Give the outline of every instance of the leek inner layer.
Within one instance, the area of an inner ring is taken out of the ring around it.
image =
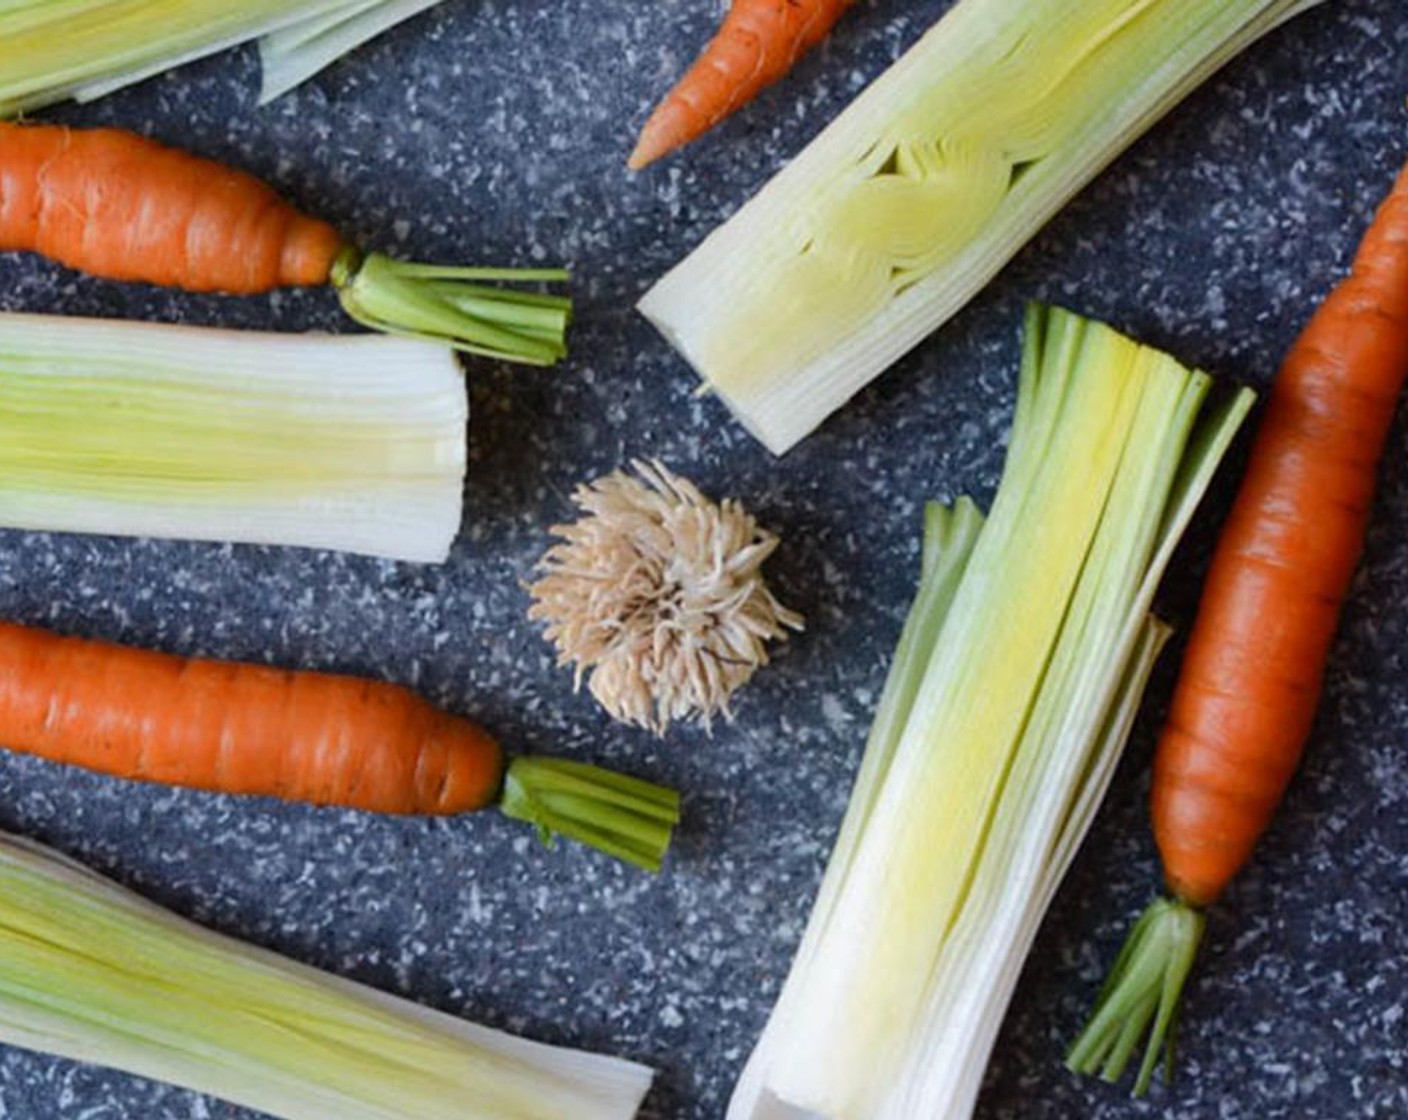
[[[770,449],[780,454],[971,298],[1047,219],[1126,146],[1243,46],[1315,0],[963,0],[726,224],[644,296],[640,307]]]

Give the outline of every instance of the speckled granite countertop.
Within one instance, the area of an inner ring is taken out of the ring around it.
[[[631,1055],[661,1070],[647,1113],[661,1120],[716,1120],[782,980],[839,820],[872,707],[912,589],[923,498],[993,492],[1011,407],[1021,301],[1037,295],[1099,315],[1226,377],[1261,385],[1351,247],[1408,146],[1408,11],[1400,0],[1337,0],[1272,35],[1198,93],[1082,196],[957,320],[780,463],[751,442],[630,308],[646,285],[739,204],[947,5],[941,0],[865,2],[796,76],[686,155],[633,179],[621,163],[649,103],[709,33],[718,5],[699,2],[449,0],[271,107],[256,111],[253,54],[236,51],[61,118],[130,126],[257,170],[370,245],[428,258],[573,263],[581,309],[570,363],[553,373],[472,367],[472,457],[465,530],[449,565],[430,569],[298,551],[0,533],[0,606],[9,618],[171,650],[360,672],[406,681],[523,745],[621,766],[686,790],[686,823],[666,873],[654,880],[572,845],[547,854],[513,823],[491,817],[421,823],[128,785],[27,760],[0,756],[0,825],[52,843],[179,911],[231,934],[465,1016],[546,1040]],[[1059,1060],[1124,929],[1158,877],[1144,810],[1147,759],[1176,658],[1167,656],[1107,806],[1048,918],[997,1047],[979,1114],[988,1119],[1332,1120],[1408,1115],[1408,435],[1400,423],[1308,760],[1254,863],[1215,914],[1186,1008],[1180,1079],[1143,1102],[1067,1075]],[[613,727],[554,669],[518,589],[576,482],[639,455],[657,455],[715,493],[742,496],[786,541],[770,567],[777,588],[812,624],[746,692],[734,726],[655,739]],[[0,307],[291,329],[343,327],[324,292],[239,301],[191,297],[83,280],[32,260],[0,259]],[[102,1071],[7,1051],[0,1053],[0,1115],[15,1120],[236,1118],[238,1109]],[[1187,621],[1215,519],[1230,496],[1225,479],[1162,595],[1166,617]]]

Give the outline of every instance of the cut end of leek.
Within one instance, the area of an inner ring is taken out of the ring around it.
[[[777,455],[785,452],[881,372],[957,312],[1056,211],[1153,123],[1238,51],[1313,0],[963,0],[734,216],[646,293],[638,306],[750,431]]]
[[[460,527],[469,406],[462,373],[449,348],[386,337],[272,334],[35,315],[0,314],[0,527],[311,547],[423,562],[443,562]]]
[[[575,840],[651,872],[660,871],[674,828],[680,819],[680,797],[673,790],[589,765],[562,759],[519,757],[510,762],[499,807],[506,816],[534,825],[544,843],[551,846],[559,835]]]
[[[551,366],[566,355],[566,331],[572,314],[570,297],[498,286],[498,282],[515,283],[565,282],[569,276],[565,269],[514,269],[447,267],[404,262],[374,253],[364,257],[348,249],[335,262],[330,278],[348,315],[365,326],[389,334],[438,343],[468,354],[537,366]]]
[[[41,846],[0,834],[0,1042],[113,1068],[216,1096],[284,1120],[591,1120],[631,1120],[651,1082],[651,1070],[632,1062],[522,1040],[338,978],[200,928]]]
[[[1119,955],[1089,1021],[1067,1056],[1067,1065],[1074,1073],[1091,1074],[1098,1072],[1105,1081],[1118,1082],[1143,1037],[1148,1036],[1143,1060],[1135,1079],[1133,1096],[1143,1096],[1163,1055],[1165,1082],[1171,1079],[1174,1054],[1174,1031],[1181,994],[1193,964],[1205,925],[1203,913],[1182,902],[1164,898],[1152,903],[1135,925]]]

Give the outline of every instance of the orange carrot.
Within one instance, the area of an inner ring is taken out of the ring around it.
[[[142,281],[200,291],[252,294],[285,285],[328,284],[333,264],[345,243],[331,225],[303,216],[256,178],[114,128],[86,131],[0,122],[0,249],[39,252],[70,267],[113,279]]]
[[[734,0],[721,28],[694,64],[649,117],[627,164],[636,171],[695,139],[785,75],[802,55],[822,40],[854,0]]]
[[[483,287],[482,280],[559,280],[563,271],[439,268],[393,261],[379,254],[362,254],[327,223],[303,215],[255,177],[118,129],[76,130],[61,126],[0,122],[0,251],[36,251],[73,268],[105,278],[236,294],[262,293],[283,285],[333,285],[351,317],[372,328],[430,339],[473,353],[546,365],[561,357],[570,304],[565,298]]]
[[[518,759],[508,766],[499,743],[475,723],[440,711],[410,691],[394,684],[316,672],[291,672],[258,665],[180,657],[0,623],[0,741],[12,749],[116,776],[235,794],[253,794],[395,814],[454,814],[495,805],[547,832],[561,832],[642,864],[658,866],[677,815],[677,798],[658,787],[564,760]]]
[[[1312,721],[1338,616],[1361,552],[1375,485],[1376,470],[1408,368],[1408,174],[1406,168],[1363,243],[1351,276],[1330,295],[1291,351],[1277,379],[1237,501],[1221,536],[1155,765],[1153,823],[1169,887],[1179,898],[1203,907],[1214,901],[1249,856],[1298,763]]]
[[[409,691],[391,684],[312,672],[294,673],[257,665],[182,658],[0,623],[0,736],[9,748],[118,776],[231,793],[262,794],[389,813],[447,814],[484,808],[497,796],[505,764],[497,741],[471,722],[442,713]]]
[[[1068,1060],[1074,1068],[1116,1079],[1148,1022],[1154,1024],[1135,1092],[1146,1088],[1203,930],[1202,909],[1214,902],[1249,857],[1297,765],[1310,729],[1337,620],[1363,545],[1378,465],[1408,367],[1408,171],[1405,167],[1363,241],[1350,276],[1331,293],[1297,341],[1276,379],[1247,472],[1215,553],[1168,719],[1156,753],[1151,803],[1154,830],[1171,898],[1157,901],[1135,927],[1099,1005]]]

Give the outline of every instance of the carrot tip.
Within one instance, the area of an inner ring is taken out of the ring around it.
[[[656,161],[670,150],[668,146],[660,144],[650,127],[650,121],[646,126],[627,160],[627,168],[632,171],[639,171]]]

